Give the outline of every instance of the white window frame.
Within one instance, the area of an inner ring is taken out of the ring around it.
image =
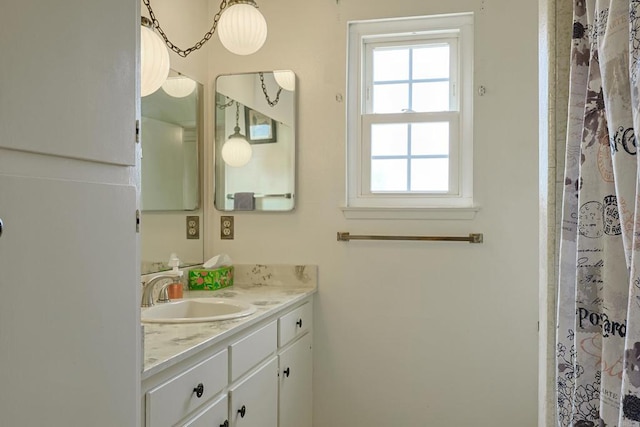
[[[343,210],[348,218],[382,218],[390,214],[394,217],[434,217],[453,218],[471,218],[479,208],[473,206],[473,149],[472,145],[473,67],[473,13],[349,22],[347,114],[347,205]],[[451,110],[442,112],[385,114],[370,114],[371,106],[366,94],[372,83],[372,77],[366,72],[372,68],[366,61],[370,60],[372,48],[386,44],[394,45],[430,43],[439,41],[447,42],[457,50],[457,58],[452,60],[451,77]],[[451,190],[447,192],[410,193],[370,192],[371,163],[370,124],[383,123],[439,122],[446,121],[450,123],[449,181]]]

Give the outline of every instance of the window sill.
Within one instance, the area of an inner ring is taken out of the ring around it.
[[[343,215],[348,219],[410,219],[433,220],[472,220],[481,208],[478,206],[470,207],[432,207],[414,208],[366,207],[342,207]]]

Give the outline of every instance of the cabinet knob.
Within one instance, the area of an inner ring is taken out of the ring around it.
[[[193,392],[197,394],[195,395],[199,398],[201,398],[204,392],[204,385],[201,383],[199,383],[196,388],[193,389]]]
[[[297,326],[301,328],[302,328],[302,319],[300,318],[296,323]]]
[[[283,372],[283,374],[287,377],[289,377],[290,373],[290,369],[288,366]]]
[[[3,228],[3,222],[1,218],[0,219],[0,236],[2,236]]]
[[[223,424],[220,425],[220,427],[229,427],[229,423],[228,420],[225,420]]]
[[[245,418],[244,417],[246,413],[246,408],[244,404],[237,412],[238,412],[239,415],[240,413],[241,418]]]

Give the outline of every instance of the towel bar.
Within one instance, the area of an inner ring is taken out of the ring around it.
[[[393,236],[371,235],[352,235],[348,232],[337,232],[337,241],[364,240],[400,240],[423,241],[457,241],[473,243],[483,243],[483,233],[472,233],[467,237],[445,236]]]
[[[283,198],[290,199],[294,198],[292,193],[284,193],[282,194],[256,194],[255,193],[254,198],[269,198],[273,197],[274,198],[278,197]],[[231,200],[234,199],[234,194],[227,194],[226,198]]]

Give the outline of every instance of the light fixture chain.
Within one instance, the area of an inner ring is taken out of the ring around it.
[[[216,106],[220,109],[224,109],[231,106],[235,101],[232,98],[230,101],[224,104],[216,104]]]
[[[182,57],[186,57],[192,52],[201,48],[214,34],[217,28],[218,22],[222,13],[227,6],[227,0],[222,0],[219,11],[216,13],[211,29],[204,35],[202,39],[193,46],[185,50],[181,49],[170,41],[160,25],[160,24],[153,11],[149,0],[143,0],[144,5],[147,7],[153,27],[156,28],[168,47],[177,54]]]
[[[261,83],[263,93],[264,93],[266,100],[269,106],[274,107],[279,101],[280,95],[282,91],[282,87],[279,87],[279,89],[277,92],[276,97],[272,102],[268,94],[266,86],[264,80],[264,76],[262,72],[260,72],[259,75]]]

